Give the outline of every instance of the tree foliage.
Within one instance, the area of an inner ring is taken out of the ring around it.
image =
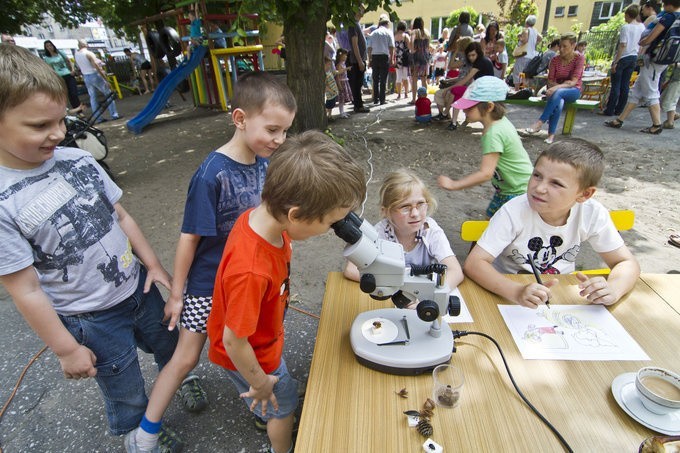
[[[22,26],[41,24],[45,13],[50,14],[61,26],[73,28],[93,18],[92,10],[101,9],[106,0],[87,0],[83,2],[72,0],[35,0],[31,1],[19,0],[3,0],[0,17],[0,31],[12,34],[20,34]]]
[[[465,6],[451,12],[446,21],[446,26],[451,28],[459,24],[459,19],[460,15],[463,11],[470,13],[470,19],[469,24],[474,27],[477,23],[479,19],[479,14],[473,7],[469,6]]]
[[[531,14],[538,15],[538,6],[531,0],[497,0],[497,4],[501,11],[501,15],[509,19],[511,23],[522,25],[526,17]]]
[[[612,17],[606,22],[596,26],[591,29],[591,31],[596,32],[603,32],[608,31],[619,32],[622,27],[625,23],[625,13],[622,11]]]
[[[531,0],[520,0],[514,3],[511,9],[508,10],[507,16],[511,23],[523,25],[527,16],[532,15],[538,15],[538,6]],[[499,0],[499,7],[502,0]]]

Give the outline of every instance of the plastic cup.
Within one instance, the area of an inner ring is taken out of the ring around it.
[[[464,383],[464,376],[462,370],[452,365],[443,364],[436,367],[433,371],[433,379],[434,383],[432,400],[440,407],[447,408],[455,408],[459,403]]]

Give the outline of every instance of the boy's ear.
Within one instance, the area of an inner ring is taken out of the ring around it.
[[[288,221],[291,222],[298,222],[299,220],[298,216],[300,208],[296,206],[289,208],[287,216]]]
[[[232,116],[232,120],[237,129],[241,129],[242,130],[245,126],[245,122],[246,112],[239,108],[235,108],[237,109],[234,109],[231,116]]]
[[[595,193],[597,189],[593,186],[591,186],[584,189],[582,190],[581,194],[577,197],[576,201],[580,203],[582,203],[591,198]]]

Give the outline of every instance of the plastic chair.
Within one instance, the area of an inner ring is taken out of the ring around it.
[[[606,95],[608,91],[610,83],[610,77],[606,77],[598,82],[584,83],[583,88],[580,99],[593,100],[597,100],[600,104],[601,108],[603,103],[606,99]]]
[[[463,241],[471,242],[471,250],[487,228],[489,220],[470,220],[462,223],[461,228],[460,236]],[[626,231],[632,229],[634,224],[634,212],[631,210],[615,210],[609,212],[617,231]],[[601,268],[603,269],[581,270],[582,274],[608,274],[611,270],[607,268]]]

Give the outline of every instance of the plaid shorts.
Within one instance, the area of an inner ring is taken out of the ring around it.
[[[207,319],[211,310],[212,304],[212,296],[196,296],[185,294],[184,297],[184,304],[180,319],[180,325],[186,329],[193,332],[207,334]]]
[[[506,202],[522,194],[513,194],[509,195],[501,194],[500,192],[496,191],[491,201],[486,210],[486,215],[490,218],[495,214],[497,210],[501,208]]]

